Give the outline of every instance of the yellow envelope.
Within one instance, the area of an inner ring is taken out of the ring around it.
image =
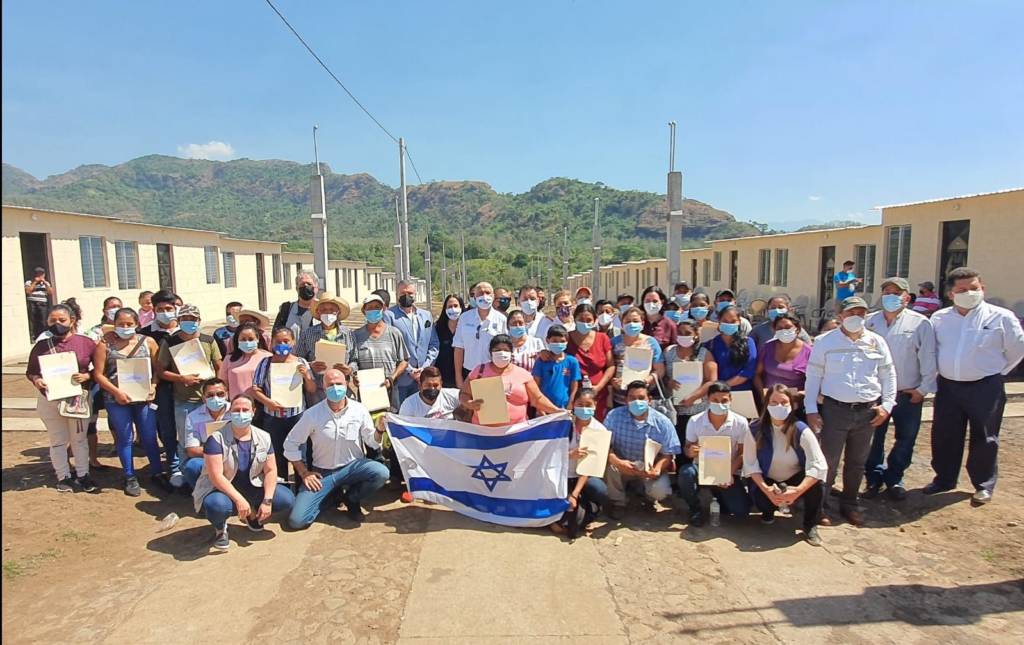
[[[152,381],[152,369],[151,362],[149,357],[116,359],[117,379],[117,388],[128,394],[132,402],[144,402],[148,400]]]
[[[324,362],[330,370],[336,364],[348,365],[348,349],[346,345],[326,340],[320,340],[316,342],[314,349],[314,360],[318,362]]]
[[[719,334],[718,323],[710,321],[704,321],[700,327],[699,332],[699,342],[702,344],[707,342],[715,338]]]
[[[732,391],[732,402],[730,407],[732,411],[741,416],[748,419],[753,419],[759,416],[754,400],[752,391]]]
[[[610,431],[605,430],[595,427],[587,427],[581,432],[579,447],[586,450],[586,454],[577,461],[576,473],[581,476],[590,476],[602,478],[605,473],[612,435]]]
[[[269,398],[286,408],[296,408],[302,406],[303,396],[303,380],[298,371],[299,361],[290,361],[289,362],[271,363],[269,379],[270,389]]]
[[[681,403],[684,399],[688,397],[696,390],[700,388],[703,382],[703,363],[698,361],[675,361],[672,365],[672,378],[681,386],[673,391],[673,403],[677,405]]]
[[[718,485],[732,482],[732,452],[731,437],[727,436],[699,436],[698,471],[699,485]]]
[[[41,375],[47,386],[46,396],[48,401],[52,401],[82,395],[82,387],[71,379],[78,371],[78,361],[75,353],[69,351],[50,354],[39,355],[39,362]]]
[[[213,378],[214,374],[201,344],[198,338],[194,338],[169,348],[170,353],[180,375],[195,375],[204,380]]]
[[[358,373],[360,401],[365,405],[370,412],[376,412],[390,408],[390,397],[385,383],[386,375],[384,369],[380,368],[361,370]]]
[[[645,382],[651,371],[653,360],[653,350],[645,343],[641,346],[627,347],[625,351],[623,365],[621,380],[621,387],[624,391],[630,382],[638,380]]]
[[[211,421],[206,424],[205,429],[205,433],[207,438],[213,434],[228,426],[229,421],[225,420],[218,421]]]
[[[483,405],[477,414],[479,423],[488,425],[497,424],[506,424],[510,422],[504,384],[501,376],[477,378],[470,382],[471,393],[474,400],[483,400]]]
[[[644,470],[650,470],[657,459],[662,447],[660,443],[647,438],[645,439],[644,456]]]

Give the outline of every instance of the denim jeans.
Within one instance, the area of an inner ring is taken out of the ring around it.
[[[234,503],[227,495],[218,490],[214,490],[203,499],[202,507],[206,517],[213,527],[219,530],[224,528],[228,519],[237,513]],[[271,518],[275,519],[291,510],[295,502],[295,498],[288,486],[276,485],[272,499]],[[250,483],[246,485],[238,486],[237,490],[245,497],[253,511],[257,511],[263,499],[264,493],[263,488],[257,488]]]
[[[721,513],[727,513],[739,518],[743,518],[749,515],[752,505],[752,501],[740,477],[734,476],[732,485],[726,488],[718,486],[698,486],[698,468],[696,462],[691,461],[680,469],[678,475],[678,482],[680,495],[692,511],[700,509],[699,493],[700,489],[706,489],[719,501]]]
[[[608,488],[603,479],[596,477],[588,477],[587,482],[585,483],[580,495],[581,501],[594,503],[602,507],[608,503]],[[570,478],[568,492],[572,493],[577,482],[577,478]]]
[[[205,404],[203,402],[177,401],[174,402],[174,412],[176,432],[176,445],[179,469],[188,458],[185,453],[186,427],[187,415]]]
[[[149,462],[151,476],[161,473],[160,449],[157,443],[157,411],[152,408],[149,403],[131,403],[127,405],[121,405],[108,398],[105,402],[108,418],[108,424],[115,441],[115,448],[126,477],[135,476],[133,457],[133,424],[138,433]]]
[[[317,491],[308,490],[303,483],[300,489],[288,520],[289,525],[296,529],[305,529],[313,523],[334,491],[340,487],[346,487],[345,499],[351,503],[358,504],[383,486],[389,475],[388,467],[379,462],[365,458],[359,458],[339,468],[329,471],[318,471],[321,479],[321,489]]]
[[[923,402],[911,403],[909,394],[900,392],[897,397],[896,404],[890,418],[894,426],[894,442],[886,461],[884,449],[889,420],[875,429],[872,444],[865,467],[866,480],[869,486],[902,486],[904,473],[911,463],[915,444],[922,418]]]
[[[194,489],[197,482],[201,474],[204,463],[204,457],[192,457],[185,460],[181,468],[181,472],[188,485]]]
[[[289,461],[284,455],[284,440],[301,417],[301,414],[290,417],[284,418],[266,415],[263,429],[267,431],[270,435],[274,451],[274,457],[276,462],[278,477],[288,480]]]
[[[161,382],[157,387],[155,401],[157,407],[155,415],[155,423],[159,439],[162,445],[167,465],[167,473],[181,472],[178,453],[178,437],[175,419],[173,391],[170,382]]]
[[[672,494],[670,477],[666,472],[656,479],[649,479],[623,475],[615,468],[609,464],[606,468],[605,475],[602,482],[606,489],[608,498],[613,505],[622,506],[627,503],[627,488],[631,482],[642,482],[643,492],[646,499],[652,502],[661,501]]]

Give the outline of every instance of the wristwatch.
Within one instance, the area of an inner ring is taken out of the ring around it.
[[[272,505],[272,499],[265,499],[262,501],[262,505]]]

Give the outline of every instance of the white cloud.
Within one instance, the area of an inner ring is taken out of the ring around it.
[[[212,140],[204,144],[191,143],[183,146],[178,146],[178,155],[190,159],[225,160],[235,157],[235,151],[232,145],[225,142]]]
[[[824,198],[821,196],[815,195],[808,196],[809,201],[820,201]]]

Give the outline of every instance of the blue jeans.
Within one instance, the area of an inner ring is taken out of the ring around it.
[[[608,502],[608,489],[603,479],[596,477],[588,477],[587,482],[585,483],[580,495],[582,501],[595,503],[599,506],[604,507]],[[570,478],[569,493],[571,494],[577,481],[577,478]]]
[[[213,527],[219,530],[224,528],[228,519],[237,513],[234,503],[227,495],[218,490],[214,490],[203,499],[202,507],[206,517]],[[290,510],[295,502],[295,498],[288,486],[276,485],[272,500],[271,517],[279,517]],[[263,499],[264,493],[263,489],[248,484],[237,487],[238,491],[245,497],[253,511],[257,511]]]
[[[334,490],[340,487],[347,488],[345,497],[348,502],[357,504],[382,487],[390,475],[387,466],[379,462],[365,458],[359,458],[339,468],[329,471],[319,472],[321,479],[321,490],[311,491],[302,485],[288,520],[289,525],[296,529],[305,529],[313,523]]]
[[[156,426],[159,438],[162,445],[167,465],[167,471],[171,473],[180,472],[177,432],[175,420],[173,390],[170,382],[161,382],[157,387],[155,402],[157,406],[156,415]]]
[[[157,441],[156,413],[148,403],[133,403],[126,405],[121,405],[107,398],[105,405],[108,415],[108,424],[115,441],[115,448],[126,477],[135,476],[133,457],[133,425],[138,431],[141,442],[149,461],[151,474],[155,475],[161,472],[160,450]]]
[[[174,401],[174,413],[176,433],[176,446],[179,469],[188,458],[185,452],[186,427],[187,415],[205,404],[201,402],[179,401]]]
[[[900,392],[897,397],[895,406],[890,417],[895,429],[894,442],[886,461],[884,452],[886,435],[889,424],[889,420],[875,429],[872,443],[865,467],[866,480],[869,486],[902,486],[904,473],[911,463],[915,444],[922,418],[923,403],[911,403],[909,394]]]
[[[204,463],[204,457],[191,457],[184,461],[180,471],[188,485],[194,489],[197,482],[201,474]]]
[[[698,468],[696,462],[690,462],[679,469],[678,476],[679,492],[692,511],[700,508],[698,492],[702,488],[709,490],[719,502],[722,513],[728,513],[736,517],[743,518],[749,515],[752,505],[752,501],[740,477],[734,476],[733,484],[727,488],[716,486],[698,486]]]

